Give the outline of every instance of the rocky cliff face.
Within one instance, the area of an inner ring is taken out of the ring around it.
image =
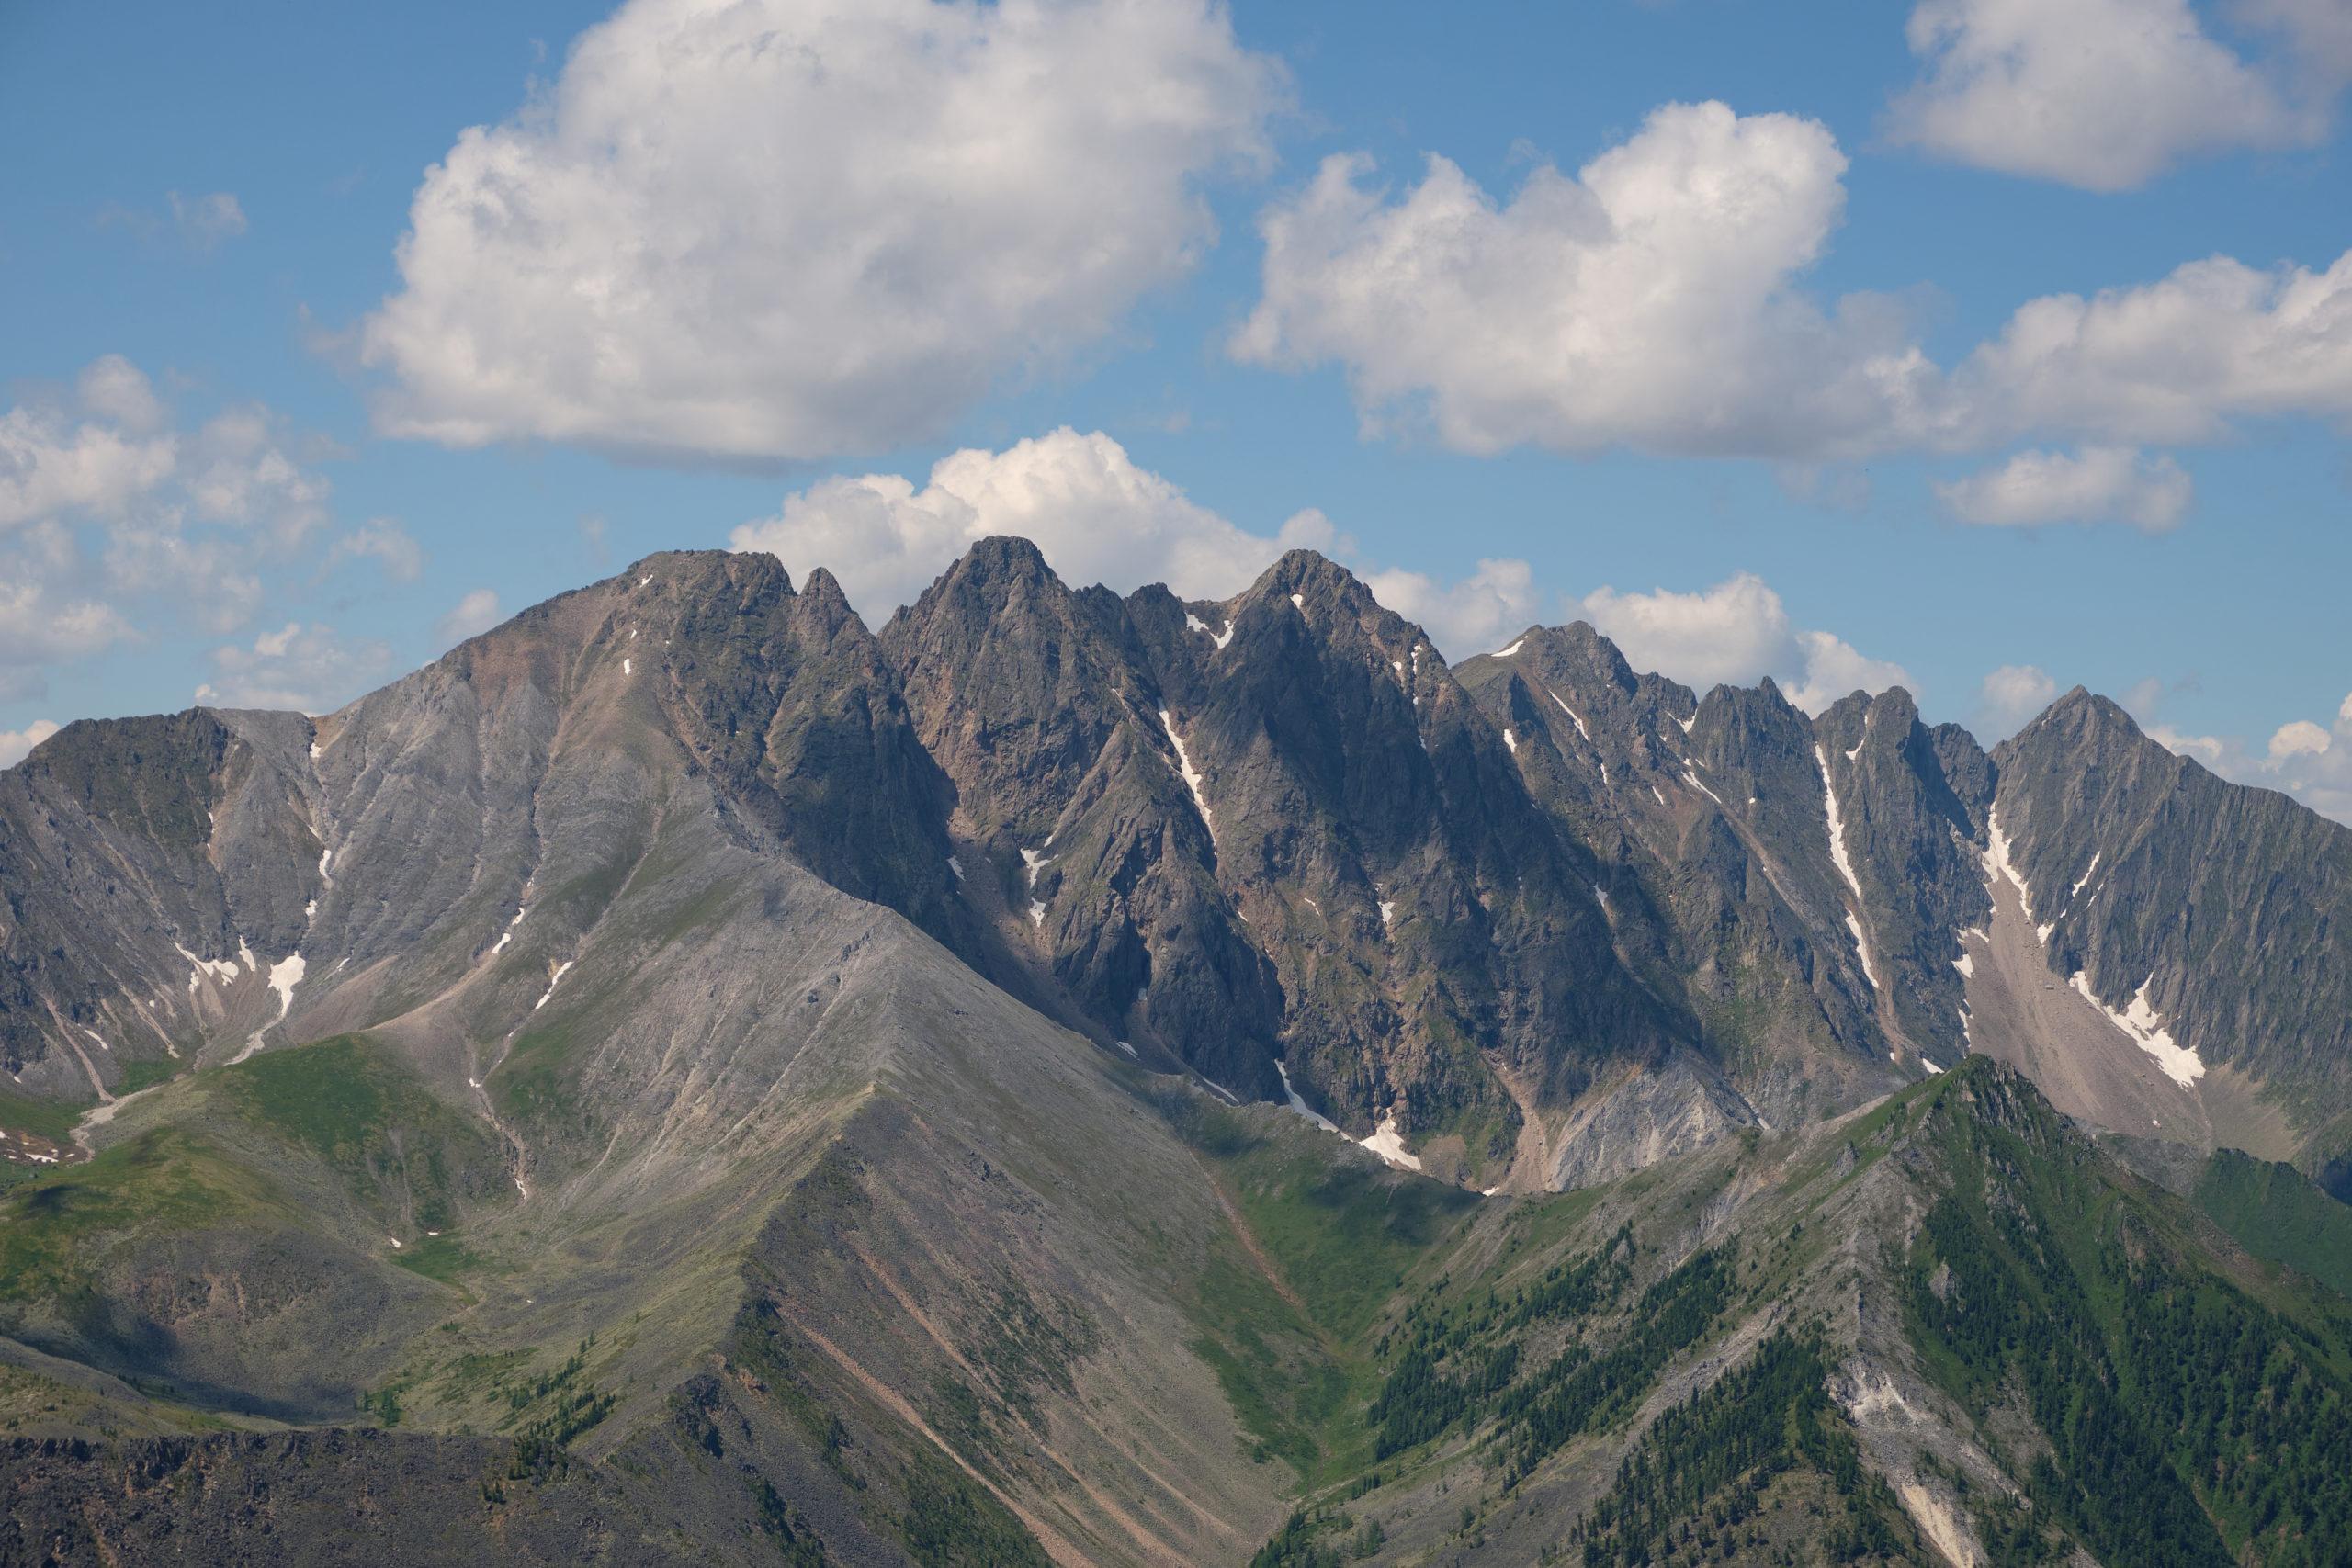
[[[2220,1140],[2278,1155],[2306,1145],[2326,1157],[2352,1145],[2346,1091],[2352,1087],[2352,833],[2278,794],[2231,784],[2148,739],[2115,704],[2075,689],[1996,750],[1997,821],[2050,972],[2111,1017],[2173,1076],[2208,1100]]]
[[[2149,1448],[2172,1541],[2288,1562],[2301,1543],[2238,1480],[2296,1447],[2164,1449],[2185,1427],[2139,1393],[2202,1345],[2258,1343],[2268,1382],[2166,1384],[2220,1434],[2303,1400],[2342,1431],[2338,1312],[2126,1177],[1991,1053],[2160,1172],[2226,1143],[2323,1164],[2342,1111],[2345,836],[2277,797],[2220,784],[2078,694],[1991,757],[1894,691],[1805,717],[1770,685],[1703,694],[1634,671],[1590,627],[1540,628],[1457,670],[1339,567],[1300,552],[1225,604],[1069,588],[1027,545],[981,545],[875,637],[820,571],[797,584],[764,558],[678,553],[544,604],[332,716],[210,712],[71,728],[0,781],[0,1455],[16,1497],[0,1557],[227,1550],[273,1519],[288,1562],[361,1557],[1080,1562],[1246,1562],[1306,1484],[1345,1486],[1350,1512],[1282,1527],[1294,1547],[1519,1563],[1584,1540],[1628,1562],[1690,1522],[1742,1517],[1752,1556],[1833,1535],[1860,1561],[2006,1551],[2151,1560],[2069,1409],[2127,1389],[2098,1429]],[[1701,1475],[1715,1451],[1761,1455],[1748,1481],[1659,1502],[1628,1475]],[[2274,1225],[2218,1199],[2260,1255],[2307,1266],[2328,1224]],[[2352,1517],[2313,1480],[2309,1518]],[[2007,1460],[2048,1450],[2065,1484]],[[2172,1339],[2180,1302],[2216,1326]]]
[[[2000,1049],[2049,1073],[2077,1032],[2165,1066],[2154,1033],[2218,1072],[2167,1117],[2160,1085],[2117,1102],[2052,1085],[2072,1112],[2281,1155],[2346,1145],[2347,960],[2327,912],[2344,900],[2347,835],[2281,798],[2230,787],[2144,739],[2113,706],[2076,694],[1989,758],[1957,727],[1927,728],[1905,693],[1850,696],[1810,720],[1770,685],[1699,694],[1630,667],[1590,626],[1536,628],[1457,671],[1341,568],[1298,551],[1225,604],[1068,587],[1025,541],[985,540],[875,637],[821,570],[797,588],[768,557],[673,554],[547,604],[329,718],[198,713],[67,730],[0,784],[0,1052],[28,1093],[108,1096],[181,1060],[221,1059],[261,1041],[418,1015],[450,1064],[503,1059],[462,1021],[546,988],[606,901],[704,802],[718,839],[904,914],[987,977],[1118,1052],[1184,1065],[1227,1093],[1304,1101],[1362,1138],[1381,1128],[1462,1180],[1544,1185],[1623,1168],[1741,1126],[1826,1115],[1965,1054],[1981,1008],[1997,1010]],[[1999,997],[1972,999],[1980,961],[1990,966],[2007,863],[2042,953],[2002,967]],[[2041,967],[2081,999],[2023,1006]]]

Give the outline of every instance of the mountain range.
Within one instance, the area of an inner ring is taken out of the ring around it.
[[[876,632],[831,578],[754,554],[672,552],[534,608],[332,716],[219,710],[69,725],[0,781],[0,1562],[1023,1563],[2343,1562],[2352,1547],[2352,830],[2169,752],[2112,703],[2077,688],[1991,751],[1893,688],[1805,715],[1771,684],[1698,692],[1632,668],[1591,626],[1537,627],[1456,666],[1331,560],[1295,551],[1227,602],[1067,586],[1026,541],[986,539]]]

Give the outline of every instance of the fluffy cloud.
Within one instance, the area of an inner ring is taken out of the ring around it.
[[[177,443],[170,434],[155,434],[162,413],[145,376],[120,355],[107,355],[85,368],[78,387],[82,413],[57,404],[23,403],[0,415],[0,530],[73,510],[113,515],[170,477],[178,463]]]
[[[1238,47],[1223,6],[1206,0],[1004,0],[988,6],[910,0],[634,0],[578,39],[559,80],[505,124],[467,130],[417,190],[398,258],[403,287],[363,324],[362,356],[394,378],[379,412],[384,429],[460,446],[526,437],[718,457],[804,457],[885,448],[935,430],[1010,369],[1063,359],[1104,339],[1142,295],[1183,275],[1215,235],[1199,184],[1220,169],[1265,160],[1264,121],[1287,92],[1280,66]]]
[[[1796,639],[1802,660],[1787,693],[1790,702],[1810,713],[1818,713],[1856,690],[1875,694],[1898,685],[1916,692],[1916,682],[1899,663],[1867,657],[1834,635],[1815,629],[1797,632]]]
[[[2010,735],[2058,696],[2058,684],[2047,671],[2034,665],[2004,665],[1985,675],[1980,689],[1979,717],[1988,741]]]
[[[1548,166],[1534,169],[1512,200],[1499,207],[1449,160],[1431,155],[1422,183],[1392,202],[1363,155],[1329,157],[1306,189],[1264,212],[1263,298],[1230,345],[1238,359],[1279,366],[1342,362],[1370,427],[1426,420],[1447,446],[1481,453],[1527,442],[1582,452],[1621,444],[1669,452],[1771,455],[1834,449],[1861,440],[1886,400],[1883,381],[1902,377],[1906,345],[1890,311],[1861,302],[1833,317],[1792,288],[1792,278],[1819,256],[1843,209],[1846,159],[1825,126],[1782,114],[1741,117],[1714,102],[1657,109],[1637,135],[1568,176]]]
[[[329,483],[304,455],[309,445],[258,404],[233,406],[187,429],[144,373],[119,355],[88,365],[71,389],[37,389],[0,415],[0,699],[21,700],[44,691],[48,668],[95,654],[142,633],[185,621],[218,637],[232,634],[262,605],[270,574],[287,572],[328,516]],[[395,578],[409,570],[414,552],[395,525],[379,521],[349,535],[339,550],[371,557]]]
[[[28,754],[32,749],[58,731],[60,726],[49,720],[35,720],[23,730],[0,730],[0,768],[11,767]]]
[[[972,543],[989,535],[1015,534],[1035,542],[1059,574],[1074,582],[1103,581],[1125,591],[1158,580],[1186,598],[1222,598],[1238,591],[1289,547],[1329,544],[1332,531],[1319,513],[1304,513],[1278,537],[1255,536],[1192,501],[1172,481],[1136,465],[1119,442],[1099,432],[1082,434],[1065,427],[999,452],[966,448],[941,458],[920,491],[903,476],[883,474],[831,479],[786,498],[779,515],[736,528],[732,547],[775,554],[799,575],[820,564],[837,575],[853,602],[876,621],[912,599]]]
[[[1658,671],[1703,692],[1718,683],[1750,684],[1768,674],[1783,685],[1791,701],[1809,712],[1818,712],[1856,689],[1880,692],[1893,685],[1918,689],[1901,665],[1868,658],[1829,632],[1794,628],[1779,594],[1758,577],[1745,571],[1702,592],[1621,592],[1604,586],[1581,601],[1588,620],[1616,642],[1634,669]]]
[[[277,631],[261,635],[248,646],[221,646],[210,651],[213,679],[197,688],[194,694],[198,703],[234,708],[291,709],[313,715],[329,711],[385,679],[395,666],[391,649],[378,641],[345,641],[330,626],[290,623]]]
[[[1792,663],[1793,630],[1780,597],[1761,578],[1743,572],[1702,592],[1656,592],[1623,593],[1605,586],[1586,596],[1582,607],[1592,624],[1615,642],[1636,669],[1661,672],[1703,690],[1719,683],[1747,683]]]
[[[244,234],[249,225],[239,199],[231,192],[214,192],[186,198],[176,189],[167,195],[174,225],[185,242],[198,251],[209,251],[226,240]]]
[[[450,647],[484,633],[499,623],[502,617],[500,601],[496,592],[486,587],[466,592],[455,606],[436,620],[434,629],[435,639],[443,647]]]
[[[198,520],[266,529],[278,547],[297,544],[326,518],[329,486],[324,478],[302,465],[289,450],[292,441],[283,421],[256,404],[226,411],[208,422],[186,446],[177,477],[188,510]]]
[[[424,557],[422,547],[396,519],[376,517],[339,537],[328,551],[326,565],[328,570],[348,559],[376,558],[387,577],[398,582],[414,581],[422,573]]]
[[[2315,141],[2326,131],[2326,114],[2209,36],[2186,0],[1923,0],[1911,16],[1905,35],[1927,74],[1894,106],[1896,135],[1954,162],[2104,191],[2133,187],[2183,158],[2231,149],[2277,147]],[[2278,24],[2299,29],[2320,26],[2321,0],[2267,0]]]
[[[2310,720],[2296,720],[2281,726],[2268,741],[2267,755],[2273,763],[2283,763],[2299,757],[2317,757],[2330,750],[2333,739],[2328,730]]]
[[[2188,511],[2194,491],[2190,478],[2171,457],[2149,457],[2129,447],[2087,446],[2071,455],[2036,450],[2020,453],[2001,466],[1934,488],[1948,513],[1962,522],[1987,525],[2029,526],[2063,523],[2126,522],[2152,533],[2175,528]]]
[[[1158,581],[1188,599],[1224,599],[1240,591],[1289,548],[1314,548],[1345,560],[1356,547],[1317,510],[1301,511],[1271,535],[1252,534],[1192,500],[1173,482],[1136,464],[1119,442],[1100,432],[1082,434],[1066,427],[997,452],[966,448],[938,461],[922,488],[892,473],[831,479],[786,497],[778,514],[735,528],[730,547],[776,555],[798,576],[820,565],[833,572],[862,614],[876,623],[912,600],[975,541],[992,535],[1017,535],[1035,542],[1058,575],[1074,583],[1102,582],[1125,592]],[[1367,584],[1384,604],[1419,623],[1458,658],[1489,646],[1498,634],[1527,624],[1540,606],[1526,562],[1484,559],[1470,578],[1450,584],[1410,571],[1363,569]]]
[[[2208,441],[2225,435],[2235,420],[2304,414],[2341,421],[2352,417],[2352,250],[2322,273],[2293,265],[2263,272],[2224,256],[2187,264],[2155,283],[2084,297],[2060,294],[2030,301],[1956,371],[1941,420],[1947,445],[1980,445],[2044,428],[2072,432],[2115,443]]]
[[[1442,157],[1401,196],[1375,187],[1367,158],[1331,157],[1305,189],[1267,209],[1261,299],[1228,347],[1241,360],[1295,368],[1343,365],[1368,434],[1424,424],[1446,446],[1481,454],[1526,444],[1581,454],[1611,447],[1823,463],[1894,452],[1973,453],[2052,437],[2116,447],[2220,440],[2244,421],[2290,416],[2352,420],[2352,251],[2326,268],[2256,269],[2223,256],[2192,262],[2152,284],[2032,299],[1951,370],[1929,360],[1901,308],[1882,295],[1818,301],[1799,286],[1804,270],[1822,254],[1843,209],[1845,159],[1824,126],[1781,115],[1739,117],[1719,103],[1660,107],[1633,137],[1569,176],[1540,167],[1500,206]],[[2143,457],[2141,510],[2160,512],[2178,488]]]
[[[1379,603],[1429,630],[1441,650],[1452,649],[1454,659],[1496,648],[1509,637],[1537,619],[1544,601],[1533,586],[1532,567],[1521,559],[1481,558],[1470,577],[1450,585],[1421,573],[1395,569],[1369,573],[1364,580]]]

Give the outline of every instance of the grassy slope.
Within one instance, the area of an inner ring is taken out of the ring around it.
[[[2254,1256],[2297,1269],[2339,1292],[2352,1296],[2352,1208],[2326,1194],[2293,1167],[2261,1161],[2234,1150],[2221,1150],[2211,1157],[2192,1195],[2194,1202]]]
[[[2240,1560],[2293,1563],[2327,1562],[2352,1534],[2352,1322],[2342,1301],[2299,1281],[2241,1274],[2198,1246],[2194,1218],[2170,1195],[2138,1182],[2101,1158],[2041,1100],[1992,1072],[1951,1074],[1917,1135],[1943,1186],[1904,1263],[1906,1312],[1927,1371],[1966,1407],[1982,1414],[2022,1405],[2049,1446],[2042,1455],[2014,1449],[2005,1458],[2047,1519],[2057,1519],[2111,1567]],[[2018,1561],[2056,1546],[2030,1531],[2013,1548]]]

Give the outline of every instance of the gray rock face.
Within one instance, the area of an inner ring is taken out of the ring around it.
[[[1893,691],[1805,718],[1772,687],[1694,693],[1634,671],[1589,627],[1538,630],[1457,671],[1331,562],[1295,553],[1227,604],[1067,588],[1019,541],[987,542],[876,638],[820,571],[798,586],[762,558],[673,554],[540,606],[332,716],[208,712],[72,728],[0,778],[0,1117],[46,1116],[69,1163],[0,1187],[14,1269],[0,1282],[0,1472],[14,1499],[0,1553],[413,1561],[1247,1562],[1317,1456],[1362,1450],[1363,1405],[1334,1412],[1328,1390],[1404,1371],[1391,1331],[1489,1321],[1586,1257],[1615,1259],[1606,1314],[1567,1325],[1606,1356],[1644,1332],[1651,1288],[1735,1240],[1741,1262],[1700,1268],[1720,1332],[1668,1347],[1602,1426],[1542,1454],[1478,1414],[1353,1497],[1398,1557],[1530,1562],[1592,1506],[1642,1434],[1793,1321],[1821,1325],[1840,1364],[1825,1383],[1891,1483],[2002,1472],[1918,1373],[1901,1271],[1940,1197],[2099,1201],[2101,1156],[1994,1062],[1857,1111],[1973,1044],[2030,1064],[2063,1107],[2188,1143],[2229,1142],[2283,1085],[2299,1096],[2292,1152],[2322,1147],[2343,1099],[2342,830],[2172,760],[2089,698],[2071,698],[1993,759]],[[1283,1089],[1453,1186],[1420,1181],[1272,1106],[1227,1106],[1176,1066],[1245,1097]],[[2211,1068],[2192,1093],[2113,1019],[2143,998]],[[1521,1379],[1572,1374],[1557,1322],[1513,1321]],[[1937,1541],[1970,1540],[1958,1498],[1905,1491],[1901,1504]],[[348,1427],[359,1404],[399,1432],[208,1432],[252,1419]],[[2189,1234],[2161,1222],[2096,1242],[2122,1260]],[[1470,1190],[1606,1188],[1549,1207]],[[1508,1485],[1476,1456],[1510,1452],[1533,1466]],[[49,1104],[107,1097],[70,1134]]]
[[[1954,964],[1963,953],[1957,931],[1984,923],[1991,907],[1981,862],[1990,782],[1986,759],[1965,733],[1949,726],[1937,733],[1921,725],[1909,694],[1897,688],[1871,700],[1856,693],[1825,712],[1815,725],[1823,764],[1837,791],[1846,849],[1861,889],[1858,912],[1877,964],[1885,1029],[1911,1055],[1951,1065],[1966,1053],[1964,978]]]
[[[1970,933],[1986,931],[1996,802],[2056,976],[2120,1017],[2139,1000],[2237,1097],[2203,1135],[2277,1153],[2350,1147],[2352,969],[2341,932],[2348,835],[2279,797],[2229,787],[2143,739],[2116,709],[2076,694],[1989,759],[1962,729],[1924,727],[1905,693],[1851,696],[1810,721],[1770,685],[1705,694],[1636,671],[1591,627],[1537,628],[1457,672],[1344,570],[1298,551],[1227,604],[1068,588],[1024,541],[986,540],[874,637],[821,570],[798,587],[767,557],[674,553],[541,606],[329,718],[209,712],[69,728],[0,782],[0,1056],[23,1093],[86,1100],[180,1062],[220,1060],[258,1044],[406,1020],[451,1083],[485,1076],[514,1046],[491,1025],[550,990],[623,887],[681,854],[787,863],[910,919],[991,981],[1114,1048],[1179,1061],[1239,1096],[1280,1099],[1279,1062],[1306,1100],[1361,1136],[1386,1117],[1452,1174],[1485,1183],[1576,1125],[1609,1128],[1587,1097],[1671,1081],[1701,1100],[1784,1124],[1842,1110],[1970,1048]],[[2291,1135],[2244,1129],[2287,1114]],[[2004,1028],[2049,1012],[2007,1005]]]
[[[2038,926],[2047,925],[2048,967],[2064,983],[2074,976],[2109,1011],[2129,1015],[2136,1003],[2211,1075],[2233,1074],[2262,1087],[2323,1158],[2352,1146],[2352,832],[2272,792],[2230,784],[2145,737],[2119,706],[2076,688],[1995,751],[1997,810]]]
[[[1618,958],[1591,890],[1589,865],[1532,806],[1502,744],[1415,627],[1379,607],[1360,582],[1319,557],[1295,552],[1230,604],[1184,605],[1159,588],[1127,598],[1067,589],[1024,541],[984,541],[883,632],[926,745],[956,784],[959,828],[1004,900],[1010,939],[1038,949],[1080,1012],[1111,1038],[1159,1043],[1226,1088],[1272,1098],[1280,1056],[1300,1091],[1361,1133],[1391,1113],[1408,1135],[1459,1131],[1474,1164],[1507,1155],[1521,1107],[1574,1100],[1597,1063],[1663,1050],[1676,1026]]]
[[[1211,829],[1190,797],[1167,726],[1154,662],[1115,595],[1069,591],[1027,541],[994,538],[983,542],[885,628],[882,646],[904,683],[921,738],[955,785],[963,874],[992,888],[1008,945],[1038,955],[1078,1014],[1109,1039],[1163,1048],[1220,1085],[1262,1098],[1278,1090],[1272,1062],[1283,1025],[1283,1000],[1272,966],[1248,939],[1231,899],[1219,888]]]

